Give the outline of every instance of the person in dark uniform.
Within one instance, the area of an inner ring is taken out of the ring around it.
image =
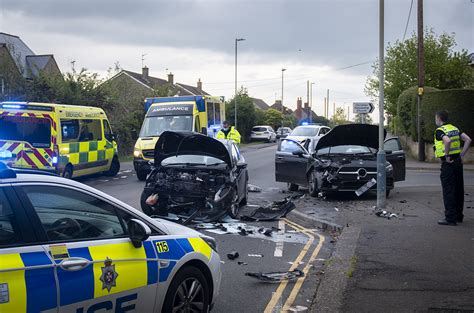
[[[462,158],[465,156],[472,142],[471,138],[453,125],[448,123],[448,111],[440,111],[436,113],[435,122],[438,127],[435,131],[434,138],[434,142],[435,156],[441,159],[441,182],[443,193],[443,198],[445,209],[445,218],[437,222],[440,225],[450,225],[454,226],[463,222],[464,190]],[[461,141],[465,142],[462,148]]]

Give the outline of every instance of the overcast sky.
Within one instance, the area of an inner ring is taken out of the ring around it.
[[[331,104],[329,112],[332,116],[333,102],[346,107],[354,101],[368,100],[363,91],[367,76],[372,73],[371,64],[378,55],[378,0],[288,0],[182,0],[163,1],[85,0],[76,1],[62,0],[0,0],[0,31],[20,36],[36,54],[54,54],[62,72],[71,71],[71,61],[75,60],[76,69],[84,67],[106,77],[108,68],[118,61],[123,69],[140,72],[142,64],[141,55],[146,54],[144,64],[150,68],[150,75],[164,78],[170,70],[175,76],[175,81],[193,85],[201,78],[204,89],[213,95],[232,97],[234,90],[234,39],[241,37],[247,39],[239,43],[238,84],[247,87],[251,96],[264,99],[269,105],[281,97],[281,69],[286,67],[284,97],[285,104],[294,109],[297,97],[306,98],[306,80],[315,82],[313,89],[313,106],[319,115],[323,112],[322,105],[326,90],[330,89]],[[424,24],[438,32],[455,33],[459,49],[474,50],[474,0],[424,0]],[[385,0],[385,42],[393,42],[403,36],[412,0]],[[416,0],[414,0],[411,16],[408,26],[407,37],[416,29]]]

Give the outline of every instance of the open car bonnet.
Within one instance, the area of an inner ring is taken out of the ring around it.
[[[179,132],[165,131],[160,136],[155,146],[154,161],[156,166],[160,165],[163,160],[169,157],[181,155],[201,155],[214,157],[223,161],[228,164],[230,168],[232,165],[228,150],[223,143],[215,139],[198,133],[188,132]]]
[[[378,125],[358,124],[348,124],[346,125],[340,125],[333,128],[330,132],[325,135],[321,137],[317,143],[315,150],[318,150],[324,148],[337,146],[344,145],[357,145],[364,146],[375,149],[378,149]],[[386,135],[386,131],[384,129],[384,139]]]

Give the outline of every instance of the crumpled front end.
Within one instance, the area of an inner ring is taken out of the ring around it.
[[[227,169],[215,169],[209,170],[188,168],[168,167],[161,167],[152,171],[147,180],[145,188],[142,195],[142,208],[147,215],[157,215],[163,217],[173,214],[181,218],[185,221],[190,220],[205,222],[209,222],[218,220],[226,214],[235,202],[236,194],[235,182]]]

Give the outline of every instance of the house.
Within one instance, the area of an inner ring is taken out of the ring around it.
[[[281,112],[282,110],[282,101],[280,100],[276,100],[274,104],[269,107],[272,109],[274,109]],[[284,110],[283,113],[286,114],[292,114],[293,112],[292,110],[285,106],[283,106]]]
[[[260,110],[265,111],[271,107],[263,100],[258,98],[254,98],[250,97],[251,100],[255,108]]]
[[[298,98],[297,99],[297,107],[295,111],[293,113],[297,120],[300,121],[304,120],[306,121],[310,120],[310,115],[311,113],[313,117],[317,115],[316,114],[314,111],[310,110],[308,103],[306,101],[303,105],[301,96]]]
[[[107,85],[111,86],[116,85],[120,85],[120,90],[123,92],[132,91],[138,89],[147,97],[153,96],[155,91],[161,87],[170,87],[170,92],[169,96],[178,96],[201,95],[210,95],[202,89],[202,83],[200,78],[195,86],[191,86],[186,84],[174,82],[174,75],[171,73],[168,74],[168,79],[166,80],[149,75],[149,68],[145,66],[142,69],[142,73],[138,73],[127,70],[122,70],[115,75],[103,83]]]
[[[51,54],[38,55],[33,52],[19,36],[3,33],[0,32],[0,97],[7,98],[10,96],[19,96],[22,92],[22,87],[34,78],[38,76],[40,72],[52,75],[61,75],[61,72],[53,55]]]

